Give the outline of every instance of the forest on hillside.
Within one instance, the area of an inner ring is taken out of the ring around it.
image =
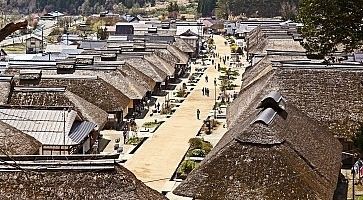
[[[282,16],[287,18],[291,18],[290,14],[291,15],[295,15],[297,11],[299,0],[198,0],[198,12],[203,16],[210,16],[215,15],[221,18],[227,19],[229,15],[236,16],[259,17],[269,17]]]
[[[10,11],[25,14],[36,12],[48,12],[58,10],[56,11],[64,12],[70,14],[90,14],[108,10],[114,10],[116,6],[116,8],[122,7],[126,9],[134,7],[143,7],[147,4],[154,5],[156,0],[0,0],[0,10],[5,11]]]

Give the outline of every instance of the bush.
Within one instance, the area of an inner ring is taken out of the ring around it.
[[[181,89],[177,92],[176,96],[179,97],[185,97],[186,96],[186,92],[185,89]]]
[[[142,141],[142,138],[136,137],[131,137],[131,139],[130,137],[126,143],[127,144],[136,145]]]
[[[197,149],[201,149],[203,144],[203,140],[200,138],[191,138],[189,141],[191,151],[192,150]]]
[[[159,122],[146,122],[141,126],[147,128],[152,128],[157,126],[162,123]]]
[[[188,155],[198,154],[202,154],[198,151],[202,150],[204,154],[202,157],[203,157],[210,152],[213,147],[211,143],[200,138],[191,138],[189,141],[190,147],[188,153]],[[199,150],[197,151],[193,151],[195,150]]]
[[[211,151],[213,147],[211,143],[210,142],[204,141],[202,145],[202,149],[205,153],[206,156],[210,151]]]
[[[196,164],[196,162],[191,160],[184,160],[179,167],[177,171],[180,174],[186,175],[190,173],[194,168],[195,170]]]
[[[205,157],[206,153],[204,150],[200,149],[195,149],[191,151],[189,151],[187,155],[190,157]]]

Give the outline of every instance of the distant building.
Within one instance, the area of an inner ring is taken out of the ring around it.
[[[42,52],[43,48],[42,42],[42,38],[34,35],[32,35],[32,36],[26,39],[26,53],[29,54],[33,54]]]
[[[55,12],[51,12],[44,15],[40,17],[42,20],[55,20],[59,19],[59,18],[64,16],[64,14],[60,12],[56,11]]]
[[[120,23],[116,24],[116,29],[115,34],[118,35],[133,35],[134,33],[134,28],[132,24],[128,23]]]

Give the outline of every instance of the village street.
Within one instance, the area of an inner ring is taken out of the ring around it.
[[[173,114],[171,118],[161,125],[154,135],[145,142],[129,160],[125,163],[125,167],[132,171],[136,176],[139,179],[155,190],[162,191],[164,186],[172,176],[189,147],[188,142],[190,138],[195,137],[203,124],[203,120],[207,118],[214,105],[214,78],[218,79],[219,73],[215,67],[211,65],[207,69],[195,88],[182,104],[178,110]],[[217,54],[229,56],[230,52],[229,46],[224,44],[225,39],[221,36],[214,37],[217,48]],[[202,87],[208,87],[210,91],[210,96],[208,97],[202,95]],[[198,108],[200,111],[200,120],[197,120],[196,112]],[[209,81],[206,84],[205,76],[208,76]],[[217,94],[219,94],[219,87],[217,87]]]

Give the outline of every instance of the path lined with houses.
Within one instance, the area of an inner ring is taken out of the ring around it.
[[[136,177],[145,183],[150,187],[161,192],[164,186],[172,176],[187,151],[189,146],[188,142],[190,138],[195,137],[203,124],[203,119],[206,119],[214,104],[214,78],[218,79],[219,73],[213,66],[209,66],[192,92],[188,96],[181,106],[177,110],[170,119],[161,125],[156,133],[144,143],[138,151],[125,163],[125,167],[134,173]],[[229,46],[224,46],[224,38],[216,36],[215,40],[217,47],[217,52],[228,55],[230,51]],[[210,96],[208,97],[202,95],[202,87],[208,87],[210,91]],[[197,108],[201,111],[200,116],[200,120],[197,120],[196,114]],[[209,80],[207,84],[205,81],[205,76],[207,75]],[[220,92],[217,86],[217,94]]]

